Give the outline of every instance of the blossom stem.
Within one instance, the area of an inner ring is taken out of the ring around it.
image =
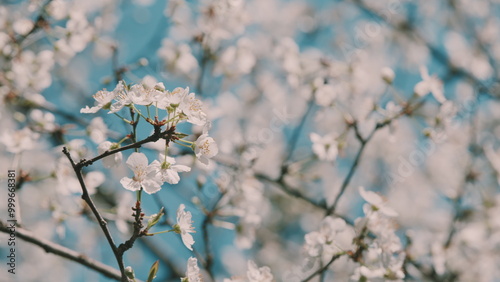
[[[192,147],[185,144],[179,143],[175,141],[173,141],[174,143],[179,145],[182,146],[189,148],[193,149],[192,148]]]
[[[178,139],[177,141],[181,141],[192,145],[193,143],[194,145],[194,142],[182,139]]]
[[[120,144],[127,140],[128,139],[130,138],[127,136],[125,136],[125,137],[121,139],[118,143],[119,144]]]
[[[132,105],[133,110],[136,112],[138,112],[136,113],[147,121],[151,119],[147,117],[142,114],[140,110],[135,107],[135,105]],[[149,111],[149,108],[148,109]],[[148,114],[149,116],[149,113]]]
[[[131,123],[133,122],[123,117],[117,113],[114,113],[114,114],[125,122],[129,124],[133,124]]]
[[[172,232],[176,231],[173,229],[170,230],[160,231],[161,232],[147,233],[148,237],[149,236],[160,234]]]

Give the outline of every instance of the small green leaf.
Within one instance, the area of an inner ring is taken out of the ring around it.
[[[146,230],[148,230],[159,222],[159,221],[164,214],[164,209],[163,206],[157,214],[155,214],[151,215],[150,219],[148,221],[147,225]]]
[[[158,271],[159,267],[159,260],[157,260],[151,267],[146,282],[152,282],[155,277],[156,279],[156,275]]]

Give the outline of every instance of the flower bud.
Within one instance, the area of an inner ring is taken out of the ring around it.
[[[381,71],[381,76],[382,78],[386,83],[390,85],[393,81],[395,77],[395,73],[394,72],[391,68],[387,67],[383,67]]]

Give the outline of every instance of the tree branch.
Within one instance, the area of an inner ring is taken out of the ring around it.
[[[85,255],[77,252],[73,250],[52,242],[51,241],[36,237],[36,235],[29,231],[23,228],[16,227],[16,236],[21,239],[25,241],[33,244],[43,248],[46,252],[55,254],[56,255],[78,263],[96,271],[107,277],[120,281],[121,279],[121,273],[116,269],[91,258],[89,258]],[[8,227],[7,224],[0,220],[0,231],[5,233],[9,233],[11,232]]]
[[[81,171],[81,167],[74,163],[69,152],[65,146],[62,151],[66,156],[70,162],[76,174],[83,192],[82,198],[88,205],[92,211],[98,222],[114,254],[118,264],[121,274],[121,280],[126,282],[128,279],[125,274],[125,270],[122,256],[119,252],[116,246],[109,230],[106,222],[97,209],[90,196],[86,187]]]
[[[310,275],[306,278],[302,280],[302,282],[306,282],[309,281],[315,277],[315,276],[320,275],[326,271],[330,266],[333,262],[345,254],[346,253],[340,253],[333,256],[328,263],[321,267],[316,271]]]

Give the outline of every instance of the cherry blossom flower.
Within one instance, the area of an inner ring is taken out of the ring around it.
[[[217,145],[212,137],[209,137],[207,133],[203,133],[205,134],[200,135],[198,139],[195,142],[195,148],[194,148],[196,156],[203,164],[208,165],[210,157],[211,158],[218,154],[218,149]]]
[[[164,96],[160,97],[157,104],[158,108],[166,109],[171,108],[177,108],[183,100],[186,95],[188,95],[189,91],[189,87],[185,88],[181,88],[180,87],[176,88],[172,91],[166,91]]]
[[[160,98],[163,93],[154,87],[146,87],[142,84],[138,84],[131,86],[127,96],[130,98],[131,102],[137,105],[150,105],[155,102]]]
[[[194,227],[192,225],[193,221],[191,220],[192,216],[190,212],[185,212],[185,205],[181,204],[177,211],[177,223],[173,226],[175,232],[181,235],[181,238],[184,244],[189,250],[193,250],[192,246],[195,242],[191,234],[189,233],[195,233]]]
[[[190,257],[187,262],[186,277],[181,278],[181,282],[202,282],[203,280],[200,273],[200,270],[197,264],[197,259],[193,257]]]
[[[87,126],[87,131],[92,141],[96,143],[101,143],[105,141],[107,137],[108,128],[107,127],[102,118],[103,117],[97,117],[92,119],[88,127]]]
[[[249,282],[272,282],[273,280],[273,276],[269,267],[265,266],[259,268],[253,261],[249,261],[248,264],[248,268],[247,275]]]
[[[364,187],[359,187],[359,192],[363,199],[373,206],[373,208],[380,211],[381,212],[385,215],[390,217],[394,217],[398,215],[398,213],[393,209],[387,206],[385,201],[383,200],[381,196],[380,196],[374,192],[365,190]]]
[[[305,235],[305,243],[304,247],[305,253],[309,256],[313,258],[318,257],[322,254],[324,250],[328,250],[330,252],[338,251],[339,249],[336,244],[338,234],[346,229],[346,222],[340,218],[335,218],[328,216],[323,219],[319,231],[313,231]]]
[[[96,113],[98,110],[103,109],[109,109],[112,101],[116,95],[114,91],[110,91],[102,90],[96,93],[93,97],[95,100],[95,105],[91,108],[88,106],[80,110],[80,113]]]
[[[442,81],[435,76],[430,76],[426,67],[422,66],[420,70],[422,81],[416,84],[414,88],[415,93],[420,96],[426,96],[430,91],[435,98],[438,102],[443,103],[446,101],[443,91],[443,86]]]
[[[310,138],[313,143],[312,150],[317,155],[320,160],[332,161],[336,159],[338,152],[338,144],[333,135],[334,134],[328,134],[322,137],[315,133],[311,133]]]
[[[151,194],[155,193],[161,189],[162,182],[158,174],[157,168],[153,165],[148,165],[148,160],[146,156],[142,153],[135,152],[131,154],[126,163],[129,167],[134,173],[134,177],[132,178],[125,177],[120,180],[120,182],[126,190],[137,191],[143,188],[146,193]]]
[[[204,126],[207,122],[207,117],[202,108],[202,102],[198,99],[196,99],[194,93],[190,93],[189,95],[185,95],[178,108],[187,116],[187,121],[193,124]]]
[[[183,165],[176,165],[176,162],[174,158],[160,154],[160,160],[166,160],[161,163],[156,160],[151,164],[157,166],[158,171],[162,178],[162,181],[171,184],[177,184],[180,180],[179,172],[188,172],[192,169],[190,167]]]
[[[20,130],[12,132],[4,132],[0,137],[0,143],[4,144],[8,152],[15,153],[19,153],[23,151],[30,150],[34,148],[36,144],[36,140],[41,136],[27,127]]]
[[[44,112],[38,109],[33,109],[30,114],[30,118],[32,119],[35,124],[35,130],[40,131],[44,131],[51,132],[55,130],[56,128],[55,121],[55,117],[52,113],[48,112]]]
[[[158,55],[161,59],[165,61],[167,68],[172,71],[182,74],[187,75],[195,71],[198,66],[198,62],[192,54],[191,48],[186,44],[177,44],[172,40],[167,38],[162,41],[162,46],[158,51]]]
[[[226,282],[270,282],[274,281],[274,278],[269,267],[265,266],[260,268],[256,265],[254,261],[249,260],[247,264],[248,270],[247,268],[246,279],[243,277],[234,277],[236,278],[227,279],[227,278],[222,281]]]
[[[388,84],[392,84],[393,81],[395,77],[395,73],[394,72],[391,68],[387,67],[383,67],[381,71],[381,76],[384,81]]]
[[[112,105],[111,103],[109,114],[118,112],[118,111],[122,109],[123,107],[132,105],[133,103],[132,99],[127,90],[126,91],[126,86],[124,85],[122,81],[120,81],[113,92],[115,93],[114,99],[115,101]]]
[[[332,85],[327,83],[326,84],[324,79],[322,78],[316,78],[313,82],[313,88],[316,89],[314,95],[315,100],[318,105],[327,107],[331,105],[335,99],[337,95],[336,88]]]

